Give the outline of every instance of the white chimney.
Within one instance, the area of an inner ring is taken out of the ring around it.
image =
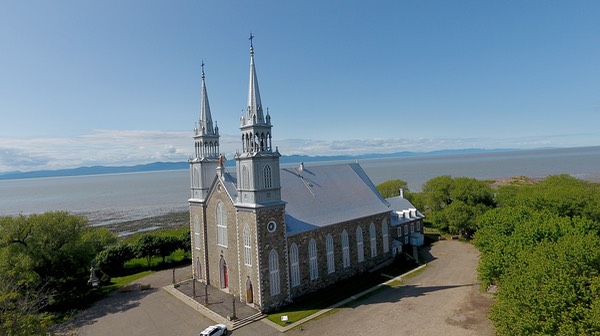
[[[404,198],[404,193],[403,188],[400,188],[400,197],[403,198]]]

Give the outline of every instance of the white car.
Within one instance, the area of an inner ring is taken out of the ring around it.
[[[208,327],[199,334],[199,336],[219,336],[226,335],[227,333],[227,329],[226,325],[222,324],[215,324],[217,325],[210,326]]]

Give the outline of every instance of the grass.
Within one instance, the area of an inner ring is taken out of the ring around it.
[[[397,276],[402,274],[409,270],[414,268],[414,265],[410,266],[405,262],[401,262],[382,269],[375,273],[365,273],[342,281],[333,286],[328,287],[303,297],[289,305],[282,308],[282,310],[267,316],[269,320],[279,325],[284,326],[294,323],[319,311],[330,307],[335,304],[361,292],[389,280],[389,278],[382,276],[381,273],[393,276]],[[287,322],[282,322],[281,317],[285,315],[289,318]]]

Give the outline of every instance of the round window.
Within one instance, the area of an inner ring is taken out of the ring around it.
[[[277,226],[275,222],[274,221],[270,221],[272,222],[269,222],[267,226],[267,230],[272,233],[273,232],[276,230]]]

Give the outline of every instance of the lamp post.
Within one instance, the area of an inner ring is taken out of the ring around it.
[[[237,319],[236,314],[236,305],[235,307],[236,300],[234,296],[232,299],[232,314],[231,319],[232,321]]]
[[[209,284],[205,283],[205,288],[204,286],[205,292],[205,296],[204,294],[205,298],[205,306],[208,306],[208,285]]]
[[[194,275],[193,274],[192,281],[192,298],[196,299],[196,280]]]

